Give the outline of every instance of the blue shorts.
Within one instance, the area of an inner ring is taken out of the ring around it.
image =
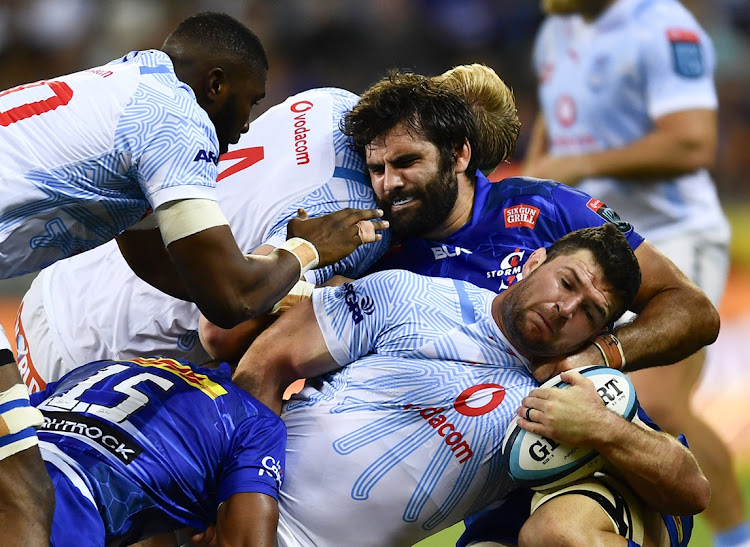
[[[50,545],[54,547],[84,547],[105,546],[105,531],[102,519],[92,502],[84,496],[60,470],[52,464],[45,462],[47,470],[52,480],[55,492],[55,506],[53,518]]]
[[[531,506],[531,500],[535,492],[528,489],[520,489],[514,491],[506,497],[464,520],[467,528],[457,541],[457,547],[464,547],[480,541],[493,541],[503,543],[517,544],[520,530],[530,514]]]

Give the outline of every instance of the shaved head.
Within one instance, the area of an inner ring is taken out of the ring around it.
[[[183,21],[166,39],[161,49],[171,57],[175,65],[197,64],[201,65],[210,64],[217,66],[227,63],[243,66],[249,71],[255,73],[266,72],[269,66],[266,53],[259,38],[246,26],[226,13],[202,12],[193,15]]]

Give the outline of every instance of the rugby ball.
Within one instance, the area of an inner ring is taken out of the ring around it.
[[[601,469],[605,463],[603,459],[594,449],[562,445],[546,437],[523,430],[517,423],[518,415],[510,422],[503,440],[502,449],[503,460],[511,476],[518,485],[538,490],[542,490],[567,484]],[[605,366],[597,365],[573,369],[592,381],[607,408],[630,421],[637,413],[638,403],[634,387],[626,375],[619,371]],[[539,387],[564,389],[571,386],[560,379],[559,374],[546,382]]]

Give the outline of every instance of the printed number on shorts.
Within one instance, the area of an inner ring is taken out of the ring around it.
[[[0,99],[5,107],[10,106],[7,110],[0,111],[0,126],[6,127],[13,123],[54,110],[59,107],[67,105],[73,96],[73,90],[63,81],[49,81],[45,80],[12,88],[0,93]]]

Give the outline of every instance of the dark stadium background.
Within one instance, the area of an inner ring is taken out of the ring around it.
[[[300,90],[321,86],[338,86],[359,93],[393,67],[434,75],[460,63],[481,62],[492,67],[514,90],[523,127],[515,159],[522,158],[536,110],[535,84],[530,61],[532,38],[542,18],[536,1],[530,0],[92,0],[3,0],[0,4],[0,89],[102,64],[133,49],[158,48],[171,27],[192,12],[204,10],[225,11],[244,21],[259,35],[269,53],[270,67],[267,98],[262,101],[257,113]],[[750,0],[683,0],[711,35],[718,55],[716,77],[720,103],[720,135],[717,167],[714,172],[722,202],[733,226],[732,269],[729,286],[721,307],[722,333],[710,350],[709,361],[696,402],[732,448],[743,477],[746,503],[750,508],[750,406],[746,393],[750,387],[750,364],[743,338],[750,330],[750,95],[750,68]],[[10,331],[18,302],[33,275],[0,282],[0,322]],[[451,546],[461,527],[455,528],[419,544],[423,547]],[[705,527],[699,521],[693,545],[700,547],[710,545]],[[514,162],[494,178],[517,169]]]

